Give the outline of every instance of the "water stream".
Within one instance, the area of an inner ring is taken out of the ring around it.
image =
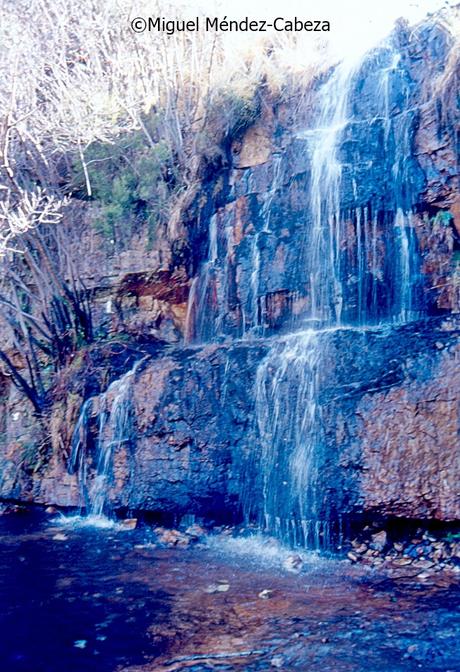
[[[331,525],[337,526],[337,508],[330,495],[334,488],[325,488],[326,466],[340,457],[331,455],[327,445],[321,382],[334,374],[336,364],[329,348],[333,332],[347,327],[362,335],[370,325],[375,328],[404,323],[419,316],[417,299],[418,261],[412,213],[414,195],[411,135],[414,119],[407,111],[411,83],[396,47],[385,43],[375,51],[342,62],[325,75],[316,92],[316,110],[307,127],[297,129],[295,153],[309,159],[303,209],[296,224],[301,229],[300,244],[288,271],[297,283],[285,305],[292,307],[303,292],[295,320],[284,322],[284,332],[271,337],[269,353],[259,366],[254,384],[255,411],[253,420],[254,446],[251,468],[255,474],[249,498],[247,483],[239,495],[247,519],[257,518],[260,528],[293,546],[318,549],[331,546]],[[295,189],[288,181],[286,154],[277,150],[264,167],[265,190],[252,199],[243,233],[234,209],[224,207],[210,215],[206,256],[191,284],[186,317],[185,344],[204,344],[234,335],[246,340],[266,338],[270,308],[269,304],[270,264],[275,260],[285,212],[279,205],[286,189]],[[84,403],[73,436],[69,470],[77,472],[83,508],[98,517],[108,510],[107,492],[113,480],[113,457],[136,440],[130,394],[136,371],[136,366],[97,397]],[[359,89],[368,74],[369,59],[374,59],[372,74],[378,96],[364,118],[358,105]],[[368,156],[366,142],[357,150],[351,140],[359,127],[359,135],[380,143]],[[373,171],[382,176],[376,193],[365,194],[365,184],[377,183]],[[94,450],[90,453],[90,424],[98,417]],[[239,332],[235,333],[235,317],[240,316]],[[391,93],[397,84],[399,104]],[[243,251],[235,250],[239,239]]]
[[[71,453],[68,464],[69,473],[76,473],[80,492],[81,506],[88,516],[97,518],[110,513],[110,505],[108,501],[109,486],[113,483],[113,463],[114,455],[123,448],[131,450],[135,442],[135,425],[132,402],[132,391],[137,370],[144,360],[140,359],[126,374],[111,383],[105,392],[94,398],[90,398],[83,403],[74,431],[71,444]],[[91,432],[91,424],[93,420],[96,426],[95,437]],[[95,445],[91,455],[90,446],[92,441]]]
[[[434,583],[394,582],[335,560],[304,557],[303,571],[296,575],[282,568],[286,552],[267,540],[232,539],[222,534],[193,549],[162,548],[154,544],[154,533],[144,526],[130,532],[82,527],[71,530],[52,525],[49,520],[24,514],[0,516],[0,669],[5,672],[189,672],[231,671],[252,672],[275,669],[321,672],[329,670],[336,672],[415,672],[420,669],[441,672],[458,670],[458,629],[460,622],[460,593],[457,587],[439,579]],[[228,585],[226,592],[211,592],[211,585]]]
[[[359,331],[373,325],[401,324],[418,316],[414,306],[417,259],[410,202],[411,186],[407,165],[411,150],[408,118],[394,118],[390,105],[389,90],[392,76],[398,73],[400,55],[387,45],[382,52],[383,64],[377,75],[380,79],[377,87],[382,93],[381,100],[376,101],[376,117],[384,128],[382,154],[375,159],[391,166],[393,202],[390,210],[384,217],[373,204],[359,204],[357,181],[352,179],[353,208],[344,207],[343,201],[351,196],[344,191],[343,172],[351,167],[344,163],[342,148],[346,134],[356,121],[351,102],[364,60],[353,60],[339,64],[319,91],[316,126],[298,133],[311,157],[311,178],[304,243],[299,259],[308,273],[309,303],[303,319],[309,328],[278,339],[259,368],[256,381],[256,427],[260,442],[256,472],[256,491],[263,493],[259,509],[259,523],[262,529],[291,545],[312,548],[328,548],[334,507],[324,481],[323,467],[328,458],[321,401],[321,381],[333,372],[335,364],[327,352],[331,331],[346,327]],[[387,227],[385,234],[391,241],[391,259],[379,263],[377,248],[381,243],[383,222]],[[256,293],[261,260],[256,256],[253,263],[253,294]],[[354,241],[353,266],[347,258],[348,239],[352,234]],[[378,288],[385,276],[388,299],[383,303]],[[247,517],[254,509],[254,502],[245,502]],[[349,291],[350,276],[354,284],[353,294]],[[364,120],[371,126],[375,119]]]
[[[417,303],[418,259],[412,216],[414,197],[411,133],[413,118],[405,112],[411,84],[396,47],[388,43],[369,53],[343,61],[330,72],[316,94],[316,116],[311,126],[297,131],[298,150],[310,156],[310,185],[304,208],[303,243],[292,270],[307,288],[305,306],[295,324],[295,332],[277,338],[256,374],[254,429],[259,448],[254,451],[257,463],[254,492],[262,493],[258,503],[243,495],[243,506],[249,519],[256,510],[260,527],[291,545],[311,548],[328,547],[334,506],[323,480],[324,465],[328,459],[321,396],[321,381],[333,374],[335,363],[327,353],[331,331],[351,327],[357,331],[404,323],[420,316]],[[192,286],[187,315],[194,316],[193,341],[210,342],[225,334],[225,320],[229,305],[227,279],[234,238],[226,233],[227,245],[218,245],[223,216],[217,213],[210,219],[208,256]],[[284,167],[282,154],[273,154],[271,169],[271,180],[259,209],[260,221],[250,235],[250,274],[247,278],[245,293],[241,295],[242,337],[246,339],[264,335],[267,318],[267,299],[261,282],[267,261],[263,253],[265,241],[272,235],[272,211],[282,190]],[[377,97],[371,117],[362,118],[356,108],[357,88],[366,76],[366,63],[374,57]],[[358,133],[381,138],[372,158],[350,155],[349,138]],[[372,170],[380,170],[386,181],[380,194],[363,197],[363,180],[373,182]],[[397,84],[403,111],[395,104],[392,92]]]

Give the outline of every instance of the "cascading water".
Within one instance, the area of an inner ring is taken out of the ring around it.
[[[373,203],[359,204],[357,179],[351,179],[354,204],[351,209],[343,204],[343,171],[350,168],[342,163],[341,146],[347,129],[354,121],[350,102],[362,63],[356,61],[340,64],[319,92],[319,113],[316,127],[300,134],[306,141],[311,157],[311,181],[303,262],[308,273],[309,307],[304,318],[313,328],[278,339],[259,368],[256,383],[256,420],[261,452],[256,481],[263,500],[259,512],[259,523],[265,530],[292,545],[323,549],[330,544],[331,505],[321,472],[327,458],[321,402],[321,382],[334,364],[328,356],[328,344],[333,332],[346,327],[361,330],[369,326],[404,322],[417,316],[413,306],[415,271],[414,233],[411,223],[409,174],[403,168],[410,152],[409,131],[406,120],[392,118],[389,100],[389,79],[399,66],[399,55],[389,49],[384,55],[391,64],[380,71],[382,96],[377,114],[384,127],[384,144],[380,161],[390,162],[393,187],[392,211],[385,219]],[[392,218],[394,224],[388,227],[392,254],[386,269],[379,255],[382,222]],[[379,294],[385,273],[391,286],[390,299],[384,302]],[[354,262],[347,260],[347,238],[351,230],[354,242]]]
[[[356,61],[345,61],[340,64],[322,89],[320,103],[320,113],[317,127],[311,134],[313,141],[310,199],[310,206],[312,222],[310,238],[307,242],[307,265],[310,271],[311,319],[320,323],[340,323],[342,314],[343,300],[341,265],[341,248],[343,220],[341,216],[341,200],[340,195],[342,166],[338,156],[339,140],[348,120],[348,99],[352,82],[357,66]]]
[[[329,536],[327,520],[323,520],[317,485],[320,471],[322,454],[321,411],[317,396],[318,389],[319,363],[321,357],[319,332],[311,330],[279,339],[257,371],[256,386],[256,416],[261,446],[261,474],[264,505],[262,526],[271,534],[294,546],[319,547],[322,536],[325,542]]]
[[[230,226],[224,226],[225,245],[223,267],[219,265],[219,228],[220,221],[218,215],[214,214],[211,218],[209,229],[208,254],[207,259],[200,269],[199,273],[192,282],[188,302],[185,329],[185,343],[200,342],[210,341],[223,333],[223,325],[226,308],[228,304],[228,261],[231,250],[232,230]]]
[[[188,342],[208,340],[209,336],[214,334],[216,320],[217,320],[215,308],[218,304],[217,300],[216,263],[218,256],[217,221],[217,215],[213,215],[210,220],[209,235],[208,258],[201,268],[198,276],[193,280],[188,303],[185,330],[185,341]],[[208,310],[209,305],[212,309]]]
[[[271,235],[272,206],[281,187],[283,171],[283,154],[274,154],[269,185],[260,205],[259,226],[251,236],[250,269],[244,298],[240,297],[238,307],[241,325],[235,328],[234,320],[228,319],[235,302],[231,286],[232,267],[234,267],[235,227],[234,217],[228,217],[226,211],[219,211],[210,218],[208,234],[207,258],[202,264],[196,277],[192,280],[188,299],[185,326],[185,343],[200,343],[209,342],[230,335],[236,335],[246,338],[251,338],[264,332],[267,311],[264,297],[260,292],[260,285],[262,266],[262,248],[264,239]]]
[[[108,491],[113,479],[113,457],[123,447],[129,448],[135,440],[135,427],[132,400],[132,388],[138,368],[144,359],[137,362],[131,370],[111,384],[105,392],[96,397],[86,400],[82,406],[73,434],[68,469],[70,473],[76,473],[80,490],[81,504],[87,515],[99,517],[109,513]],[[96,436],[93,438],[90,425],[95,414]],[[90,441],[94,443],[94,456],[90,454]],[[90,481],[89,472],[94,472]]]
[[[280,187],[282,175],[282,156],[278,154],[273,156],[273,175],[270,187],[267,193],[261,208],[261,215],[263,223],[262,229],[253,236],[252,251],[251,255],[253,268],[250,281],[251,293],[251,334],[256,333],[265,322],[265,316],[266,310],[260,304],[259,290],[261,267],[261,252],[260,248],[262,237],[270,232],[270,223],[272,212],[272,207],[273,201],[277,192]],[[246,335],[245,328],[242,335]]]
[[[258,371],[255,387],[255,435],[260,454],[248,458],[251,486],[242,485],[240,493],[247,519],[257,517],[262,528],[291,544],[316,548],[329,545],[330,524],[336,513],[323,477],[324,465],[329,464],[322,396],[322,382],[333,374],[335,363],[329,352],[336,331],[352,328],[358,336],[369,330],[403,323],[418,317],[418,258],[412,210],[416,202],[418,171],[413,155],[412,140],[415,123],[411,102],[412,81],[397,47],[390,43],[335,66],[316,91],[317,111],[312,126],[299,130],[289,152],[276,151],[259,173],[251,172],[248,180],[234,190],[234,196],[245,195],[246,230],[232,208],[214,213],[209,224],[208,256],[192,284],[187,311],[186,342],[209,342],[226,335],[238,335],[248,340],[267,335],[279,317],[281,326],[297,329],[293,333],[276,338]],[[281,187],[289,183],[294,193],[291,201]],[[267,186],[263,198],[257,188],[258,178]],[[289,160],[299,163],[297,173],[290,173]],[[304,194],[304,207],[298,207],[299,192]],[[240,325],[236,329],[234,316],[238,313]],[[361,105],[363,90],[368,99]],[[301,176],[296,183],[290,175]],[[299,243],[295,256],[290,252]]]

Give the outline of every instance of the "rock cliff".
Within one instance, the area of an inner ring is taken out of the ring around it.
[[[94,295],[94,318],[106,343],[136,343],[143,361],[133,378],[129,415],[130,439],[119,437],[110,468],[105,500],[113,507],[182,514],[195,513],[217,519],[246,516],[262,523],[277,508],[282,525],[307,519],[336,521],[342,516],[373,515],[449,521],[460,519],[460,466],[459,425],[460,197],[458,151],[458,56],[443,25],[432,21],[412,31],[401,24],[390,38],[349,71],[340,138],[331,150],[340,177],[325,174],[317,139],[325,88],[343,80],[328,70],[294,100],[276,99],[262,88],[258,93],[260,116],[242,135],[223,141],[220,156],[203,163],[200,186],[184,208],[180,228],[160,227],[150,246],[143,222],[121,250],[95,230],[83,203],[74,203],[69,217],[74,264]],[[66,375],[67,392],[57,389],[49,427],[42,427],[7,377],[1,380],[0,497],[76,507],[83,504],[78,472],[68,473],[73,436],[85,399],[95,399],[85,424],[88,490],[97,473],[99,398],[110,382],[128,372],[136,356],[131,357],[91,386],[81,384],[81,367],[77,362]],[[307,389],[299,396],[305,371],[315,371],[315,410],[308,420],[311,433],[317,433],[314,471],[294,485],[287,479],[292,465],[283,462],[296,440],[302,449],[304,426],[294,438],[288,425],[291,401],[300,413],[311,400]],[[318,242],[319,256],[312,255],[316,216],[335,220],[334,260],[325,259],[318,274],[317,267],[327,241]],[[295,360],[297,340],[313,326],[320,326],[314,349],[320,359]],[[283,397],[268,397],[269,414],[286,413],[285,425],[261,415],[260,396],[269,380],[278,380]],[[266,427],[279,437],[273,464],[267,467]],[[288,488],[314,490],[315,497],[285,493]],[[281,354],[292,356],[285,370],[277,370]],[[323,198],[318,210],[312,197],[316,192]],[[324,205],[331,192],[337,200]],[[293,531],[282,534],[291,542]]]

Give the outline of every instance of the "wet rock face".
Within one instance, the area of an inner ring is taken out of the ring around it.
[[[363,332],[359,337],[349,329],[328,334],[324,343],[328,364],[321,374],[319,402],[326,430],[317,487],[322,515],[373,513],[420,519],[458,520],[460,500],[456,485],[460,480],[460,464],[455,446],[460,420],[458,402],[458,333],[426,322],[384,331]],[[265,465],[260,432],[255,416],[257,370],[268,351],[270,342],[262,342],[173,350],[166,356],[146,363],[137,373],[132,395],[136,441],[115,451],[109,480],[107,499],[111,506],[182,514],[190,512],[216,519],[238,517],[242,511],[258,521],[263,514],[263,495],[260,474]],[[77,476],[67,474],[67,452],[56,450],[47,466],[34,474],[16,468],[22,452],[17,448],[24,435],[16,428],[16,442],[11,428],[9,448],[1,457],[1,496],[70,506],[81,505]]]
[[[460,452],[458,448],[458,436],[460,425],[458,395],[460,388],[460,348],[456,346],[444,352],[440,358],[434,377],[417,375],[415,379],[407,378],[401,386],[384,392],[366,396],[358,405],[357,412],[363,419],[360,431],[360,441],[362,448],[363,471],[361,489],[364,507],[369,510],[415,518],[433,518],[443,520],[460,519],[460,495],[458,487],[460,472]],[[409,367],[426,366],[423,361],[408,363]]]
[[[460,425],[458,397],[460,386],[458,362],[458,333],[438,332],[428,325],[430,345],[419,351],[420,335],[409,337],[405,346],[409,349],[404,360],[397,363],[401,345],[390,341],[394,358],[389,358],[389,370],[377,386],[357,399],[349,421],[342,419],[336,426],[343,441],[342,466],[350,470],[351,484],[359,493],[357,508],[381,515],[419,519],[456,520],[460,515],[460,493],[457,486],[460,475],[460,458],[458,448],[458,436]],[[354,462],[358,455],[359,466]]]
[[[191,512],[217,520],[237,516],[241,479],[242,460],[251,453],[253,446],[254,405],[253,386],[256,368],[267,348],[262,344],[254,346],[244,344],[237,346],[210,346],[198,349],[172,350],[171,354],[146,363],[136,375],[132,393],[134,441],[120,443],[114,452],[107,482],[107,508],[126,507],[180,515]],[[57,446],[48,462],[35,472],[22,469],[22,462],[27,445],[26,426],[17,423],[9,428],[7,442],[0,453],[0,498],[32,499],[41,503],[52,503],[64,506],[85,506],[77,473],[69,474],[69,446]],[[86,456],[87,477],[89,484],[94,480],[99,406],[100,396],[94,398],[89,426]]]
[[[460,119],[456,98],[458,65],[449,37],[441,26],[432,24],[415,37],[401,26],[388,42],[369,54],[351,79],[345,124],[334,157],[340,167],[339,206],[334,216],[340,220],[337,259],[342,287],[342,321],[356,323],[365,318],[374,322],[388,319],[398,302],[400,238],[404,230],[409,248],[413,311],[432,314],[459,310],[458,264],[455,253],[458,243],[459,211],[458,152],[456,132]],[[262,113],[261,127],[272,129],[272,152],[262,161],[253,153],[256,130],[250,129],[233,154],[225,178],[213,176],[208,186],[209,196],[203,208],[189,212],[192,247],[201,250],[196,265],[199,298],[192,304],[193,312],[206,312],[206,329],[199,316],[189,331],[196,342],[250,333],[259,335],[290,329],[312,313],[311,274],[315,273],[309,253],[314,215],[314,166],[321,91],[331,74],[327,72],[306,94],[303,109],[290,116],[283,107],[269,101]],[[252,160],[240,161],[239,157],[252,155]],[[257,149],[267,151],[263,141]],[[214,229],[214,247],[209,235]]]
[[[72,251],[76,267],[96,296],[95,324],[109,332],[172,343],[186,341],[194,347],[176,347],[144,365],[136,375],[132,401],[136,440],[114,451],[107,498],[111,506],[176,513],[190,512],[217,518],[244,514],[261,521],[268,482],[259,476],[265,466],[264,442],[256,415],[258,371],[274,342],[267,337],[304,327],[312,313],[312,260],[309,254],[313,219],[311,198],[315,128],[320,87],[332,73],[327,73],[306,92],[304,115],[271,100],[263,107],[261,120],[227,150],[227,164],[205,172],[199,194],[185,212],[180,233],[174,240],[161,230],[151,251],[146,244],[145,231],[136,233],[125,250],[110,251],[77,214]],[[435,316],[460,311],[460,286],[458,267],[459,188],[456,151],[458,118],[455,77],[448,40],[441,29],[433,26],[423,40],[409,37],[402,28],[392,42],[373,53],[353,77],[349,103],[350,113],[335,157],[341,167],[338,258],[343,295],[343,324],[387,324],[386,330],[337,330],[321,336],[317,402],[323,427],[317,472],[317,515],[328,517],[366,512],[410,518],[452,520],[460,518],[458,437],[459,411],[458,331],[445,329]],[[70,417],[53,410],[54,436],[60,438],[39,464],[35,461],[38,425],[7,380],[0,390],[5,411],[0,418],[0,496],[71,506],[82,504],[77,475],[68,473]],[[406,326],[394,324],[408,317],[399,308],[403,269],[395,261],[401,251],[402,230],[406,235],[413,283],[411,301],[414,317],[433,316]],[[286,403],[295,399],[296,376],[302,377],[301,367],[286,379]],[[288,515],[292,500],[279,489],[278,497]],[[89,454],[89,479],[94,478],[95,455]],[[275,459],[274,474],[285,468]],[[398,210],[406,213],[397,221]]]
[[[153,362],[140,374],[135,389],[137,441],[129,487],[122,492],[121,499],[125,499],[130,507],[175,512],[202,512],[213,518],[230,515],[238,509],[236,500],[238,489],[236,485],[241,467],[240,453],[252,428],[254,404],[251,385],[257,365],[264,350],[263,345],[253,348],[242,345],[233,347],[214,347],[178,352],[173,357]]]

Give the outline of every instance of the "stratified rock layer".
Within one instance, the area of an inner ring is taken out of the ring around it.
[[[162,229],[150,248],[142,225],[124,249],[116,251],[92,229],[90,219],[75,206],[70,253],[87,287],[95,291],[95,326],[106,334],[169,342],[169,350],[145,363],[137,372],[133,392],[135,441],[116,450],[107,497],[112,506],[180,514],[191,512],[217,518],[246,513],[260,520],[265,494],[259,477],[263,454],[254,410],[256,371],[276,339],[294,328],[301,333],[312,302],[308,289],[309,271],[304,262],[305,233],[310,225],[311,154],[305,134],[315,117],[315,97],[322,82],[316,80],[305,94],[302,119],[295,104],[264,98],[260,120],[235,142],[227,141],[219,166],[204,166],[200,191],[185,210],[179,237]],[[394,49],[381,48],[365,62],[351,100],[353,115],[338,152],[343,168],[341,203],[348,214],[339,256],[344,270],[345,318],[357,327],[331,330],[318,336],[324,347],[317,395],[326,431],[318,487],[333,514],[366,514],[447,521],[460,519],[460,484],[459,409],[460,385],[458,323],[454,320],[460,311],[458,143],[457,74],[445,29],[432,23],[414,36],[401,27],[393,37],[401,56],[397,66],[390,66]],[[85,393],[68,391],[66,403],[51,410],[51,427],[41,426],[7,378],[1,378],[0,497],[71,506],[82,504],[77,476],[67,472],[71,436]],[[394,166],[407,168],[405,197],[415,240],[413,264],[417,269],[414,323],[404,326],[391,319],[379,327],[399,289],[394,286]],[[382,65],[392,73],[388,85],[388,115],[384,120],[376,114]],[[373,326],[363,330],[359,318],[369,305],[375,306]],[[194,306],[189,297],[202,283],[204,301]],[[89,479],[94,478],[94,446],[89,451]],[[185,335],[187,341],[209,340],[215,343],[178,346]],[[405,163],[398,154],[403,145],[411,151]],[[358,220],[365,231],[357,236]],[[357,253],[362,238],[367,245]]]

